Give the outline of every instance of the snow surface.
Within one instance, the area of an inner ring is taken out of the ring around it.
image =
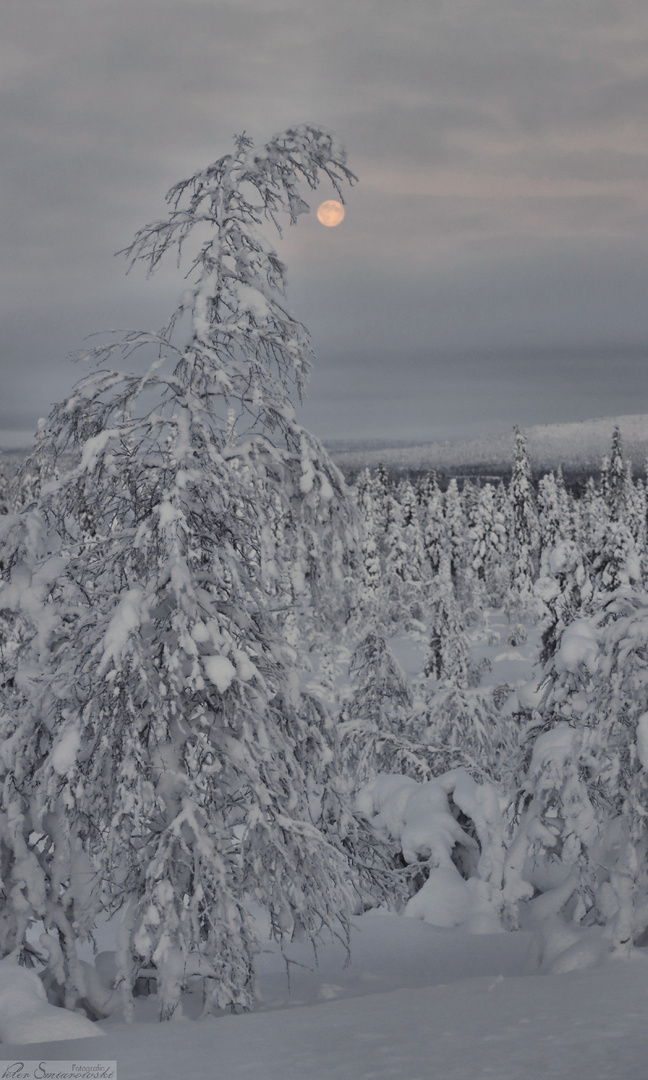
[[[562,635],[556,655],[555,662],[556,671],[560,673],[569,672],[576,674],[582,665],[591,673],[596,669],[598,654],[598,643],[591,625],[586,619],[577,619],[567,626]]]
[[[532,933],[468,936],[457,931],[436,929],[416,920],[372,912],[357,920],[352,964],[345,969],[341,945],[323,945],[317,966],[305,947],[295,947],[289,989],[282,958],[273,949],[260,960],[259,971],[262,1002],[259,1011],[245,1015],[159,1025],[153,1021],[153,998],[137,1000],[149,1009],[150,1023],[125,1024],[102,1020],[104,1032],[89,1044],[71,1039],[49,1043],[37,1027],[33,1044],[1,1045],[0,1056],[5,1060],[116,1060],[119,1080],[168,1080],[189,1076],[194,1080],[354,1080],[361,1078],[409,1080],[534,1080],[540,1076],[568,1080],[645,1080],[648,1049],[645,1003],[648,993],[648,958],[638,949],[629,961],[612,961],[593,969],[561,975],[524,975],[532,954]]]
[[[52,1005],[48,1003],[42,982],[35,973],[7,960],[1,960],[0,965],[0,1039],[3,1044],[23,1045],[28,1042],[95,1038],[102,1034],[102,1028],[90,1022],[86,1017]]]

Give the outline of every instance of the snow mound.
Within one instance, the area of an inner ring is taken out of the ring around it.
[[[563,633],[555,660],[555,666],[558,673],[570,672],[576,674],[582,664],[590,672],[595,672],[597,665],[598,651],[598,642],[594,631],[590,623],[585,619],[578,619],[568,625]]]
[[[8,961],[0,961],[0,1041],[20,1045],[37,1042],[45,1042],[94,1037],[104,1034],[101,1028],[81,1015],[49,1004],[41,981],[35,973]]]
[[[220,655],[211,655],[202,657],[202,661],[206,676],[212,684],[216,686],[220,693],[224,694],[227,690],[236,676],[236,669],[227,657]]]
[[[503,930],[499,916],[504,847],[501,831],[501,814],[495,789],[489,783],[477,784],[464,769],[459,767],[421,785],[404,775],[380,774],[361,789],[356,800],[356,810],[370,821],[375,830],[399,842],[404,860],[408,865],[417,864],[429,871],[425,882],[405,907],[405,914],[438,927],[462,927],[469,933],[491,933]],[[476,835],[472,835],[459,821],[461,815],[472,824]]]

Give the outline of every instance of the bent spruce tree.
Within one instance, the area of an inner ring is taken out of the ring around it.
[[[324,928],[347,938],[354,880],[347,847],[353,824],[337,791],[332,730],[320,701],[300,691],[293,651],[283,632],[281,609],[289,606],[291,563],[296,549],[310,553],[310,587],[322,590],[312,549],[315,535],[327,530],[328,561],[340,578],[353,521],[340,475],[316,440],[296,424],[289,392],[302,389],[311,359],[307,333],[284,305],[285,267],[256,227],[285,213],[291,222],[308,209],[297,190],[327,177],[336,189],[352,179],[341,144],[325,129],[304,125],[276,136],[259,149],[240,136],[234,151],[170,191],[168,217],[141,230],[127,254],[153,268],[173,249],[179,254],[201,233],[191,260],[193,282],[167,326],[159,333],[134,332],[86,354],[99,365],[51,415],[37,451],[53,474],[58,461],[63,478],[44,483],[37,501],[4,524],[2,558],[5,576],[0,605],[12,611],[21,645],[3,693],[0,847],[3,898],[0,931],[1,954],[23,961],[35,952],[47,963],[70,1008],[89,994],[76,950],[103,912],[118,918],[118,982],[128,1003],[138,970],[155,968],[163,1020],[178,1012],[182,987],[191,975],[204,978],[204,1012],[251,1004],[257,934],[251,912],[262,906],[276,939],[303,932],[313,940]],[[112,358],[139,350],[146,362],[139,373],[112,370]],[[37,944],[27,931],[43,923]]]

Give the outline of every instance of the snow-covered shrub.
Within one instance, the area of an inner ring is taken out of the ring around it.
[[[471,932],[486,932],[502,929],[503,896],[502,889],[505,852],[502,815],[496,788],[487,782],[479,784],[463,769],[457,768],[424,783],[418,783],[410,777],[380,774],[361,789],[356,798],[356,811],[370,823],[377,834],[397,843],[408,870],[414,894],[405,907],[405,914],[439,926],[463,926]]]
[[[82,1016],[49,1004],[43,984],[36,973],[4,959],[0,964],[0,1039],[3,1043],[22,1044],[40,1042],[47,1042],[94,1037],[104,1034],[103,1030]]]

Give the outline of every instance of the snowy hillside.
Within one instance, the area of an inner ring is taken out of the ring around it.
[[[525,429],[530,459],[534,472],[541,473],[562,466],[565,471],[590,473],[599,469],[603,456],[609,454],[612,431],[617,424],[620,428],[626,454],[633,462],[635,470],[643,471],[648,450],[648,414],[608,417],[579,422],[535,426]],[[463,442],[433,443],[426,445],[347,450],[331,454],[344,473],[353,474],[366,466],[374,468],[381,462],[392,472],[421,472],[433,469],[452,473],[458,471],[509,472],[514,457],[515,437],[512,431],[486,435]]]

